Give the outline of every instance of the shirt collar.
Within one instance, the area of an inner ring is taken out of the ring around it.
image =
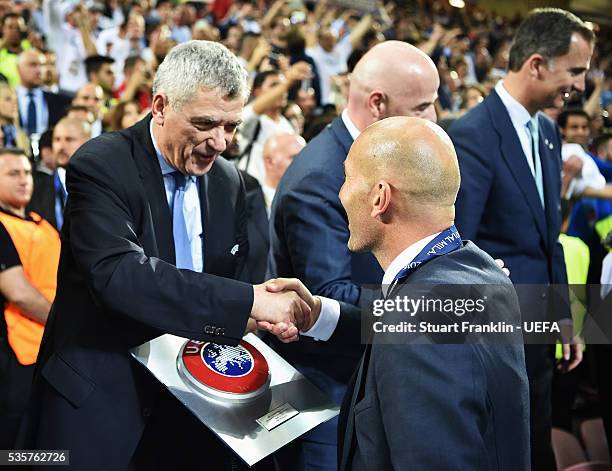
[[[276,191],[277,190],[265,184],[264,183],[261,187],[264,195],[264,199],[266,204],[266,207],[269,209],[273,200]]]
[[[341,116],[343,121],[343,122],[347,129],[353,140],[356,140],[357,138],[360,134],[361,133],[355,125],[351,120],[346,109],[342,112]]]
[[[511,120],[515,127],[525,127],[532,117],[524,106],[513,97],[505,88],[503,84],[503,80],[501,80],[496,84],[495,89],[508,112]]]
[[[28,89],[22,86],[23,85],[18,85],[16,88],[18,95],[19,96],[23,98],[27,97],[28,93],[32,93],[34,97],[37,97],[41,96],[43,92],[40,88],[36,88]]]
[[[428,243],[442,232],[438,232],[422,239],[414,243],[401,252],[390,264],[384,274],[382,284],[383,293],[386,297],[387,291],[398,273],[411,262],[412,262]]]
[[[168,164],[168,163],[164,158],[159,148],[154,136],[153,131],[153,120],[151,119],[149,128],[150,132],[150,136],[157,156],[160,166],[163,175],[168,175],[178,170]]]

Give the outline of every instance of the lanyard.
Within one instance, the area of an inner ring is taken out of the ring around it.
[[[430,241],[412,261],[398,272],[390,286],[395,287],[396,282],[405,278],[420,266],[426,263],[434,258],[451,252],[461,247],[462,243],[461,236],[454,225],[443,231]]]

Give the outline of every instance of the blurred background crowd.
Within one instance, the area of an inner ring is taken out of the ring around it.
[[[412,0],[387,2],[333,0],[224,0],[175,2],[171,0],[102,0],[79,2],[67,0],[0,0],[0,148],[23,148],[33,162],[34,192],[28,206],[60,230],[65,199],[65,167],[78,146],[102,133],[126,129],[148,114],[151,104],[151,89],[156,70],[172,46],[195,38],[221,42],[237,55],[248,72],[253,91],[234,141],[224,154],[244,172],[248,199],[262,194],[267,214],[255,215],[249,231],[252,256],[245,279],[255,284],[264,281],[268,248],[267,221],[275,190],[292,159],[315,136],[340,115],[346,106],[351,70],[367,50],[384,40],[395,39],[413,44],[430,56],[437,68],[441,80],[435,107],[438,123],[444,128],[484,100],[506,73],[511,40],[522,17],[520,13],[505,16],[476,2],[456,0]],[[564,141],[563,203],[566,262],[571,283],[600,283],[603,260],[607,252],[605,239],[612,226],[612,177],[612,19],[589,22],[597,37],[584,92],[570,97],[563,109],[546,109],[546,114],[558,124]],[[577,420],[597,416],[600,403],[587,360],[576,371],[558,380],[553,413],[556,426],[575,432]],[[588,190],[595,185],[601,190],[594,193]]]

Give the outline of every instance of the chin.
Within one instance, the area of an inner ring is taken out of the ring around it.
[[[214,158],[199,162],[194,160],[191,161],[188,169],[187,170],[190,175],[198,176],[202,176],[210,171],[213,165],[216,160],[216,156]]]

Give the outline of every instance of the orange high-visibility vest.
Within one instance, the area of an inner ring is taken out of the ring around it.
[[[55,228],[36,213],[30,213],[31,220],[26,220],[0,211],[0,221],[10,236],[20,258],[26,278],[49,302],[53,301],[56,292],[57,274],[61,246],[59,235]],[[7,328],[8,341],[20,364],[29,365],[35,363],[42,338],[44,326],[30,319],[14,304],[6,303],[4,311]]]

